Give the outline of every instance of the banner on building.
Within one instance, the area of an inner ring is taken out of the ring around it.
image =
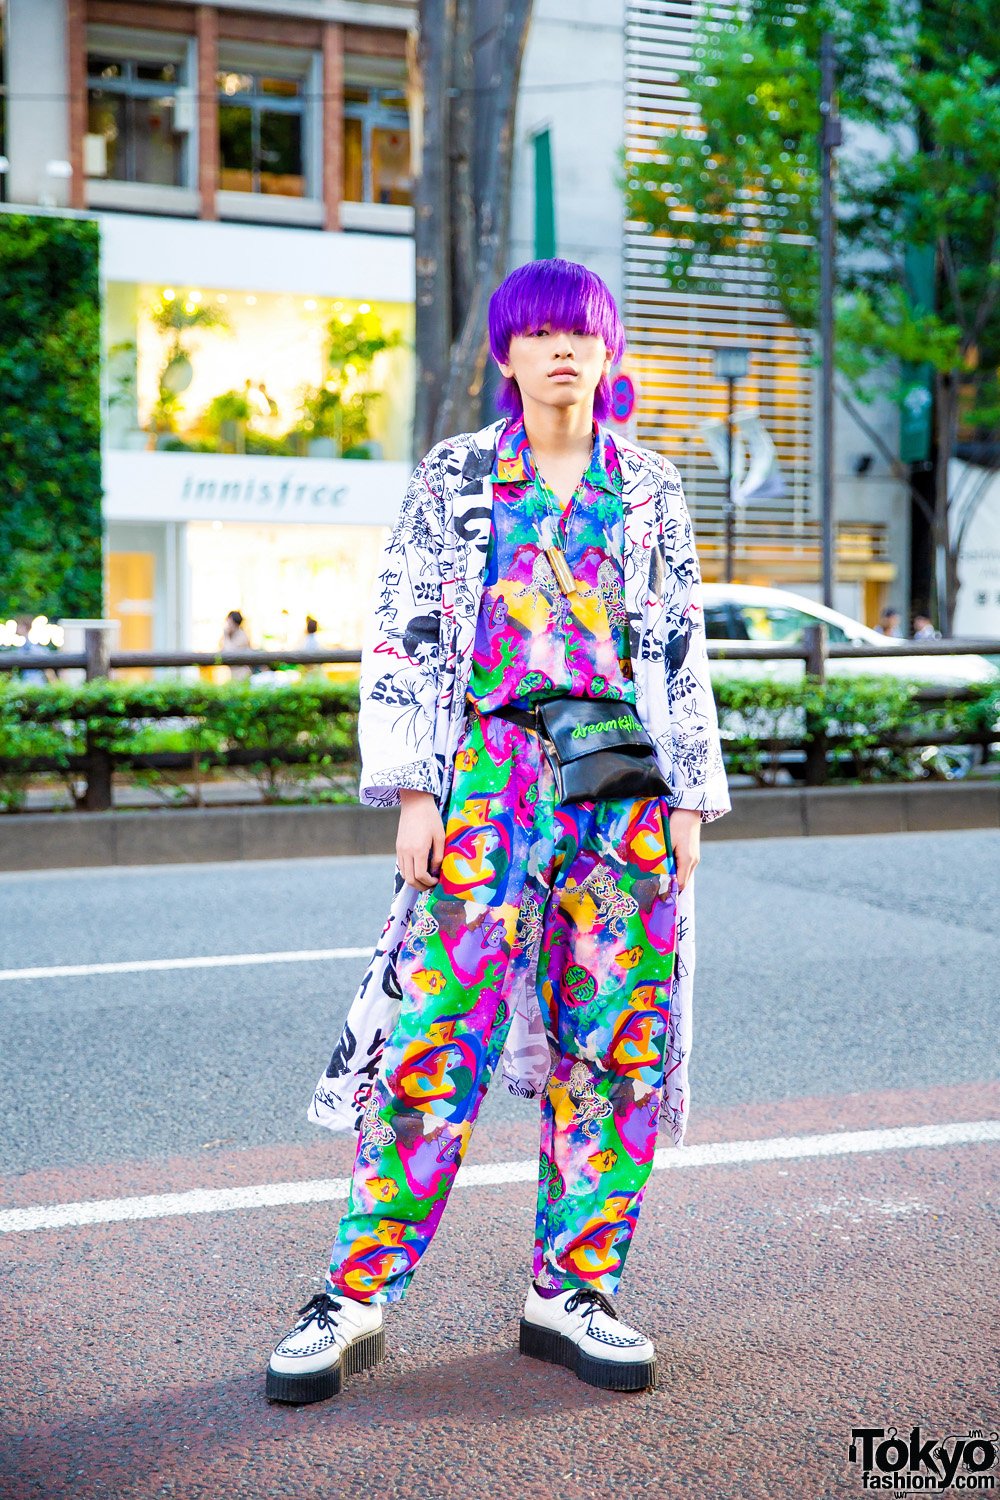
[[[928,362],[913,363],[903,361],[900,368],[901,389],[900,398],[900,459],[906,463],[927,462],[931,455],[934,377],[934,367]],[[904,251],[904,273],[906,292],[915,314],[933,312],[935,297],[935,247],[907,245]]]

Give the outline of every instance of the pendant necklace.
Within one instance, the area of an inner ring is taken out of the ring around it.
[[[577,591],[576,583],[565,554],[558,542],[554,542],[544,550],[562,595],[566,596]]]
[[[577,585],[563,548],[558,538],[558,530],[560,517],[556,517],[549,508],[545,527],[548,543],[543,549],[561,593],[565,598],[577,591]],[[561,515],[569,509],[569,504],[561,511]],[[558,498],[553,495],[554,502],[558,504]],[[551,503],[546,495],[547,503]]]

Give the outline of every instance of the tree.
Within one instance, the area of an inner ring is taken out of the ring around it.
[[[837,337],[839,396],[907,485],[910,472],[868,426],[858,405],[883,392],[902,404],[922,367],[934,386],[934,505],[909,486],[928,516],[939,560],[937,610],[943,630],[950,630],[958,591],[956,497],[948,482],[959,433],[992,442],[1000,416],[1000,56],[991,0],[822,0],[814,6],[791,0],[752,0],[740,24],[727,12],[706,19],[695,51],[700,66],[689,87],[701,119],[661,141],[654,160],[632,166],[627,185],[630,215],[664,237],[664,273],[677,289],[719,290],[728,264],[750,265],[764,291],[813,346],[818,310],[819,38],[828,29],[836,40],[845,145],[839,156]],[[931,263],[933,295],[922,298],[917,274],[921,258]]]
[[[421,0],[418,91],[422,98],[422,140],[414,196],[415,215],[417,380],[414,447],[421,454],[440,436],[478,426],[478,405],[488,352],[487,313],[489,296],[503,274],[507,245],[515,110],[522,59],[531,12],[531,0],[508,0],[502,7],[493,0]]]

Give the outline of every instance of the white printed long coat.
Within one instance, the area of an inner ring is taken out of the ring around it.
[[[443,814],[448,806],[453,760],[466,715],[466,699],[491,526],[493,468],[502,419],[478,432],[442,441],[418,465],[406,490],[398,522],[385,545],[362,657],[359,726],[362,804],[386,808],[398,805],[400,787],[432,791]],[[706,822],[731,809],[705,647],[700,575],[693,534],[678,472],[672,464],[616,435],[625,517],[624,579],[637,713],[654,741],[658,762],[670,789],[669,806],[698,809]],[[356,1129],[399,1010],[400,993],[395,964],[417,894],[397,873],[395,896],[385,925],[349,1011],[327,1071],[319,1081],[309,1109],[309,1120],[331,1129]],[[679,897],[677,950],[661,1115],[675,1144],[682,1144],[689,1114],[688,1062],[692,1032],[692,997],[695,962],[694,884],[691,880]],[[513,1015],[499,1071],[510,1093],[532,1099],[543,1091],[553,1063],[533,984],[523,982],[507,998]]]

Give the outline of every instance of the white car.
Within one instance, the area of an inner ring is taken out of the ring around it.
[[[799,594],[782,590],[748,585],[709,583],[703,585],[704,615],[708,642],[728,641],[760,645],[801,642],[806,625],[826,623],[829,643],[869,645],[879,654],[871,657],[827,660],[827,674],[886,674],[936,684],[954,686],[992,681],[1000,677],[1000,670],[982,655],[928,655],[886,654],[885,646],[900,645],[864,624]],[[792,678],[802,675],[804,666],[796,661],[772,661],[758,665],[752,661],[711,661],[712,675],[771,675]]]

